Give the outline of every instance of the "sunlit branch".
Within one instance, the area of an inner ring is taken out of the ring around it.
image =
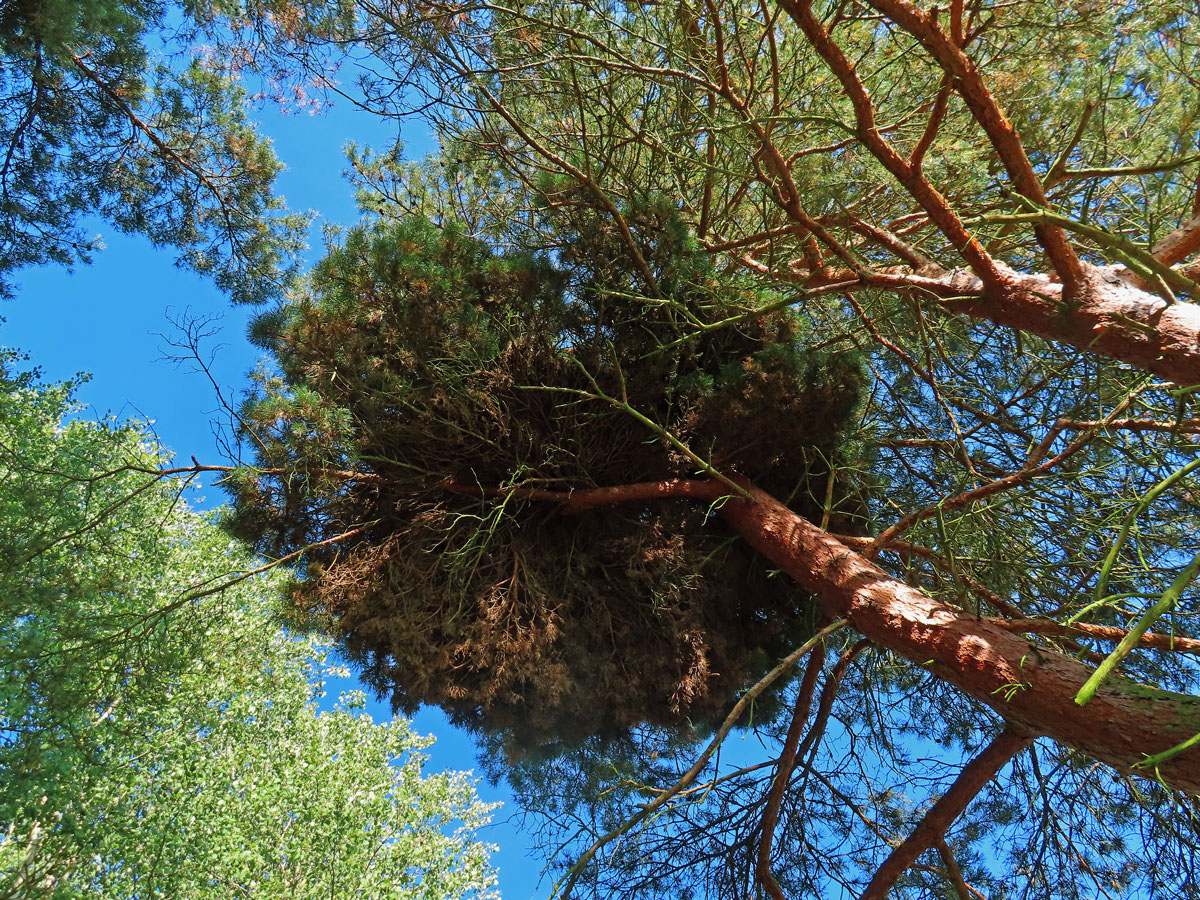
[[[919,172],[926,155],[933,142],[944,119],[948,108],[948,102],[952,89],[952,83],[946,76],[936,96],[924,131],[911,153],[908,161],[908,165]]]
[[[1002,289],[1004,281],[994,262],[980,243],[969,232],[947,201],[918,169],[902,158],[882,136],[877,126],[874,105],[864,85],[840,46],[834,42],[813,11],[810,0],[780,0],[780,4],[801,29],[842,85],[853,106],[856,116],[858,137],[872,154],[909,192],[968,263],[975,275],[990,289]]]
[[[979,125],[983,128],[1018,192],[1042,206],[1050,206],[1029,160],[1019,134],[1006,117],[988,88],[976,63],[943,30],[934,16],[925,13],[908,0],[869,0],[870,4],[916,38],[944,70]],[[1061,228],[1051,223],[1035,227],[1035,233],[1063,282],[1067,296],[1072,295],[1082,287],[1083,267]]]
[[[1166,266],[1171,266],[1182,261],[1200,249],[1200,215],[1196,215],[1151,247],[1150,253],[1157,261]]]
[[[1112,642],[1124,641],[1131,634],[1130,630],[1112,626],[1075,622],[1064,624],[1050,620],[1025,618],[1015,619],[989,618],[991,622],[1013,632],[1062,636],[1089,637]],[[1200,639],[1184,637],[1166,633],[1144,632],[1137,637],[1136,645],[1160,650],[1193,654],[1200,654]]]

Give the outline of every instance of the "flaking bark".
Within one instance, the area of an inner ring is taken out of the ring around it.
[[[879,646],[904,657],[993,709],[1015,732],[1027,737],[1047,736],[1126,773],[1158,778],[1172,787],[1200,796],[1200,747],[1181,752],[1152,772],[1136,768],[1145,757],[1167,750],[1200,733],[1200,698],[1158,689],[1116,677],[1105,683],[1086,706],[1076,705],[1074,697],[1093,671],[1080,661],[1033,644],[998,625],[930,597],[894,577],[750,483],[745,484],[750,500],[731,497],[719,482],[676,480],[656,483],[622,485],[553,496],[554,492],[538,492],[536,499],[561,501],[564,513],[679,496],[714,504],[722,518],[745,540],[814,596],[829,619],[847,618],[853,628]]]
[[[998,286],[988,286],[970,272],[960,270],[938,275],[921,275],[899,270],[871,273],[861,278],[862,286],[886,289],[935,301],[942,309],[1015,329],[1128,364],[1181,385],[1200,384],[1200,305],[1182,301],[1170,302],[1138,286],[1136,277],[1122,266],[1084,267],[1085,285],[1071,300],[1063,297],[1063,285],[1046,275],[1023,274],[997,263],[1002,279]],[[823,283],[837,284],[840,290],[854,290],[844,282],[855,277],[852,272],[826,270],[819,279],[800,278],[811,288],[819,291]]]
[[[751,501],[730,498],[721,506],[720,515],[747,541],[814,595],[828,617],[849,619],[853,628],[879,645],[919,665],[993,709],[1018,731],[1052,738],[1127,773],[1154,775],[1134,767],[1148,755],[1165,751],[1200,733],[1200,698],[1165,691],[1117,678],[1105,684],[1086,707],[1076,705],[1073,698],[1093,670],[1077,660],[1033,645],[1017,635],[932,598],[898,580],[750,484]],[[1200,748],[1178,754],[1159,767],[1158,774],[1167,785],[1200,795]]]

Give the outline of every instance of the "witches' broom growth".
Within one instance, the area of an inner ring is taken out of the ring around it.
[[[687,729],[720,720],[738,692],[812,631],[817,617],[803,594],[740,543],[704,504],[635,502],[605,511],[551,510],[534,500],[536,490],[581,491],[601,485],[692,477],[707,460],[771,487],[804,514],[852,531],[857,523],[845,473],[844,435],[860,397],[863,374],[852,353],[809,349],[802,320],[786,310],[677,344],[693,321],[734,314],[758,299],[721,286],[665,205],[647,205],[629,212],[644,241],[643,259],[635,263],[605,223],[583,214],[565,223],[561,249],[554,255],[496,253],[449,224],[439,228],[421,219],[352,232],[315,270],[307,293],[257,326],[281,368],[243,410],[246,446],[256,448],[258,469],[236,482],[234,530],[276,553],[356,529],[353,537],[308,554],[310,576],[296,585],[296,604],[335,634],[375,688],[404,710],[435,703],[468,727],[505,735],[510,751],[556,741],[570,746],[593,734],[618,735],[643,722]],[[636,266],[652,273],[657,296],[644,299]]]

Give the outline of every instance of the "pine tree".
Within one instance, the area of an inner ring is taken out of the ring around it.
[[[691,477],[704,457],[789,497],[797,510],[847,532],[860,527],[843,431],[859,406],[864,375],[854,353],[810,350],[800,318],[787,311],[751,319],[696,342],[680,340],[701,316],[726,319],[761,299],[720,283],[666,204],[629,212],[647,241],[643,258],[664,297],[647,317],[623,248],[592,214],[571,226],[558,256],[497,254],[450,223],[439,228],[420,218],[350,234],[313,272],[309,294],[259,321],[256,331],[278,358],[280,370],[243,409],[244,443],[257,449],[256,467],[236,482],[235,531],[275,555],[353,532],[327,549],[307,552],[311,575],[296,586],[296,603],[335,632],[373,687],[410,713],[421,703],[439,704],[462,724],[505,736],[512,753],[576,744],[592,734],[616,736],[643,722],[705,731],[723,718],[737,694],[813,630],[816,614],[803,595],[754,556],[705,504],[629,502],[614,510],[546,510],[537,493],[585,491],[604,485]]]

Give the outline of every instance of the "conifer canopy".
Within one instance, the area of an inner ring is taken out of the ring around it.
[[[628,211],[638,230],[639,263],[594,214],[564,223],[560,251],[550,255],[496,253],[455,226],[414,219],[352,232],[316,269],[307,293],[258,321],[255,334],[277,357],[281,374],[264,378],[243,411],[244,438],[257,449],[257,465],[236,482],[235,531],[275,554],[354,533],[308,552],[309,576],[295,587],[298,608],[340,638],[370,684],[408,712],[422,703],[440,704],[459,723],[504,737],[510,751],[623,733],[639,722],[701,729],[724,716],[736,695],[813,630],[817,616],[800,591],[724,527],[710,508],[680,500],[576,512],[530,501],[530,490],[569,491],[694,475],[698,457],[767,486],[817,522],[825,515],[841,530],[854,529],[843,433],[854,416],[865,379],[858,360],[849,352],[809,347],[802,319],[787,309],[683,339],[696,322],[719,322],[763,301],[722,285],[665,205]],[[649,307],[639,291],[638,264],[649,269],[658,294]]]

